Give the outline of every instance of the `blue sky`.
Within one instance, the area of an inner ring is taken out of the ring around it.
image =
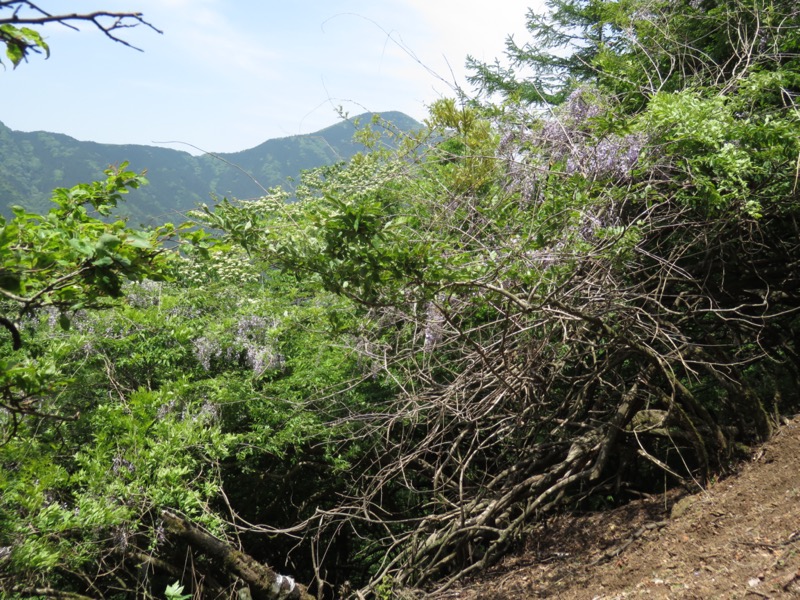
[[[213,152],[230,152],[251,148],[268,139],[312,132],[336,122],[338,105],[352,116],[366,111],[400,110],[420,120],[426,116],[425,106],[440,97],[452,95],[451,84],[466,85],[464,63],[467,53],[488,61],[501,57],[507,35],[524,41],[526,8],[542,0],[80,0],[43,0],[38,4],[53,13],[103,9],[138,11],[165,33],[160,35],[143,28],[127,31],[124,38],[145,52],[132,51],[87,28],[81,34],[62,27],[49,27],[44,31],[53,53],[47,61],[38,56],[15,69],[0,70],[0,121],[15,130],[47,130],[97,142],[160,145],[197,152],[185,145],[155,143],[176,140]]]

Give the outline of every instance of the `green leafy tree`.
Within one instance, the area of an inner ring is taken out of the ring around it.
[[[83,597],[87,594],[153,596],[167,589],[179,595],[182,559],[176,556],[192,549],[206,556],[213,575],[204,589],[193,586],[192,593],[219,595],[241,578],[256,598],[308,599],[304,586],[280,575],[237,549],[231,539],[231,512],[221,507],[224,461],[247,456],[254,422],[232,416],[243,399],[232,395],[247,390],[253,397],[262,379],[281,373],[283,361],[265,318],[248,313],[233,322],[208,308],[215,300],[213,289],[222,282],[262,280],[242,254],[209,253],[206,233],[165,225],[152,230],[136,230],[111,215],[125,192],[146,182],[124,165],[107,171],[107,180],[53,192],[54,209],[38,215],[14,206],[14,218],[0,220],[0,322],[9,336],[3,342],[0,368],[2,401],[0,455],[0,593],[5,597]],[[36,26],[91,22],[113,40],[129,45],[117,35],[125,28],[148,24],[139,13],[96,12],[53,16],[31,1],[0,1],[0,38],[14,67],[35,52],[50,52]],[[205,284],[199,308],[190,306],[195,288],[180,288],[189,298],[169,297],[170,306],[162,307],[162,282],[188,273]],[[295,434],[273,443],[271,449],[304,443],[303,408],[272,409],[277,427],[296,418]],[[197,316],[212,313],[218,324],[213,333],[198,329]],[[239,294],[228,291],[215,308],[226,312]],[[174,247],[177,235],[193,245],[180,257]]]
[[[545,13],[529,12],[528,26],[532,39],[523,45],[510,38],[506,46],[509,66],[486,64],[470,58],[473,73],[472,82],[490,94],[497,93],[524,103],[563,102],[571,91],[582,84],[591,83],[620,97],[628,108],[641,108],[648,97],[660,91],[671,92],[698,85],[731,87],[752,71],[779,71],[796,64],[800,41],[797,34],[797,15],[795,3],[790,0],[748,3],[737,0],[659,0],[655,1],[551,0]]]
[[[234,579],[230,564],[181,537],[190,526],[215,537],[215,548],[235,549],[236,534],[248,533],[247,551],[268,564],[281,564],[286,557],[309,549],[292,538],[277,538],[279,530],[312,518],[319,503],[330,503],[347,489],[346,468],[359,457],[359,440],[348,440],[352,424],[330,425],[364,403],[369,392],[380,387],[364,374],[355,354],[347,348],[342,328],[350,319],[346,302],[273,275],[269,284],[206,278],[202,283],[145,281],[126,285],[125,298],[107,311],[80,311],[67,332],[46,317],[36,322],[37,335],[29,334],[43,360],[70,365],[70,377],[59,389],[58,403],[62,409],[81,413],[80,419],[68,424],[30,414],[20,421],[16,435],[0,448],[0,515],[0,546],[5,549],[0,589],[9,594],[45,588],[89,594],[86,579],[97,589],[156,595],[180,575],[186,551],[208,555],[195,567],[209,579],[195,594],[220,594]],[[242,275],[260,270],[245,259],[238,269]],[[326,392],[339,396],[339,403],[317,400]],[[227,273],[231,261],[210,254]],[[149,576],[142,580],[142,565],[147,565]]]
[[[35,348],[25,347],[21,327],[26,320],[37,319],[43,310],[52,310],[63,328],[70,327],[70,316],[80,310],[105,308],[114,299],[122,296],[124,281],[163,278],[169,273],[169,254],[162,246],[163,241],[176,232],[170,225],[151,231],[131,229],[122,221],[103,220],[129,190],[143,184],[144,178],[126,170],[124,163],[120,168],[108,170],[106,181],[55,190],[53,197],[54,207],[45,215],[31,214],[16,206],[13,219],[0,218],[0,296],[4,302],[0,322],[7,331],[6,351],[0,363],[4,436],[13,435],[20,415],[41,413],[43,403],[58,411],[48,399],[58,386],[60,368],[56,364],[39,361]]]

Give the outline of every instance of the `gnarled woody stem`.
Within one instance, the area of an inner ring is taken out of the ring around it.
[[[303,585],[295,583],[293,579],[280,575],[268,566],[260,563],[250,556],[233,548],[226,542],[217,538],[195,526],[185,519],[168,511],[162,511],[161,516],[168,530],[202,552],[223,562],[227,570],[241,578],[250,588],[253,600],[315,600]]]

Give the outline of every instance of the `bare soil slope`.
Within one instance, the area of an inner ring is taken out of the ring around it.
[[[439,595],[437,600],[514,600],[548,598],[607,600],[631,598],[672,599],[800,598],[800,415],[788,421],[771,441],[759,449],[736,476],[717,482],[703,492],[677,500],[675,496],[652,497],[614,510],[582,516],[558,516],[530,536],[526,552],[508,558],[480,579]]]

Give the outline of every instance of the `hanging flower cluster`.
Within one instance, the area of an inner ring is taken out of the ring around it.
[[[270,320],[255,314],[238,318],[232,337],[220,336],[203,336],[193,341],[194,356],[206,371],[211,371],[216,363],[247,367],[258,377],[269,371],[280,371],[285,363],[285,357],[274,350],[274,345],[269,332],[276,324]]]
[[[508,185],[526,201],[537,201],[544,180],[554,174],[577,175],[590,180],[608,179],[620,182],[631,178],[639,160],[648,138],[639,132],[621,134],[600,131],[599,121],[609,110],[609,102],[596,91],[586,87],[580,87],[574,91],[562,105],[554,109],[546,116],[537,115],[532,120],[530,113],[520,114],[514,123],[505,125],[499,151],[507,163]]]

